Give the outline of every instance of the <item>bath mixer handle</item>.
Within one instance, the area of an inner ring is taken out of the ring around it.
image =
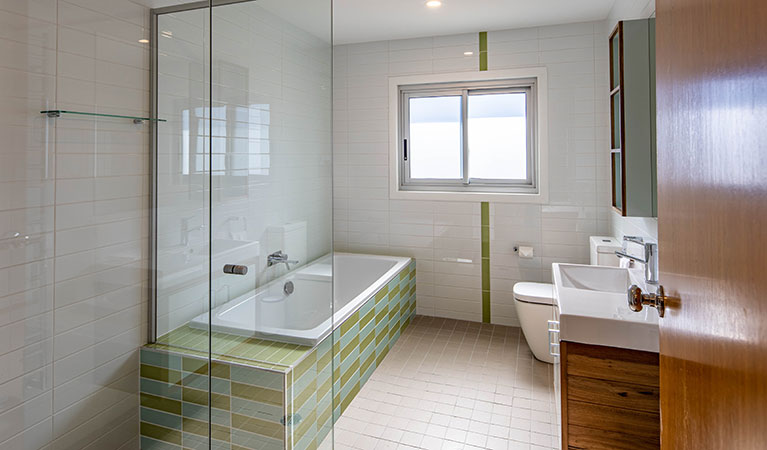
[[[226,264],[223,269],[223,272],[227,274],[240,275],[246,275],[248,271],[248,267],[244,265]]]
[[[271,254],[267,256],[267,268],[279,264],[285,264],[287,269],[290,270],[290,264],[297,264],[300,262],[297,260],[289,260],[287,255],[282,250],[278,250],[278,251]]]

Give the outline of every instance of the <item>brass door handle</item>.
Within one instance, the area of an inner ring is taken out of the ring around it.
[[[641,311],[644,305],[656,308],[660,317],[664,317],[665,311],[665,303],[667,299],[663,286],[658,287],[657,293],[643,293],[641,289],[636,285],[632,285],[628,291],[628,305],[631,310],[637,312]]]

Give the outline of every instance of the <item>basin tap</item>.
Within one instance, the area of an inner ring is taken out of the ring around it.
[[[279,264],[285,263],[287,270],[290,270],[290,264],[297,264],[300,262],[297,260],[289,260],[288,255],[282,252],[282,250],[278,250],[278,251],[271,254],[267,256],[267,268]]]
[[[651,285],[658,285],[658,250],[657,243],[649,242],[644,242],[643,238],[635,236],[624,236],[623,241],[623,249],[614,253],[620,258],[627,258],[643,264],[645,269],[645,282]],[[627,253],[627,243],[635,243],[643,246],[644,252],[644,257],[640,258]]]

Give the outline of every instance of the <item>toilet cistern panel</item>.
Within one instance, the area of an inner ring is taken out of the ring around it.
[[[618,267],[620,264],[620,259],[616,256],[615,251],[622,249],[622,245],[616,238],[609,236],[590,236],[590,265],[596,265]]]

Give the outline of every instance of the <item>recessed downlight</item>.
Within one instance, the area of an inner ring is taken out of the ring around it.
[[[150,41],[147,39],[139,39],[138,42],[142,44],[148,44]]]
[[[430,0],[426,2],[426,6],[430,8],[436,8],[441,6],[442,5],[442,1],[440,0]]]
[[[467,51],[463,53],[465,57],[466,56],[471,56],[475,53],[472,51]]]

